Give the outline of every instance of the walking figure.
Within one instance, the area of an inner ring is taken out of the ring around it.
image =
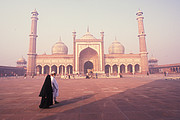
[[[57,82],[55,78],[56,74],[53,70],[51,73],[51,82],[53,93],[53,97],[55,104],[56,104],[60,103],[56,101],[56,98],[59,94],[59,90]]]

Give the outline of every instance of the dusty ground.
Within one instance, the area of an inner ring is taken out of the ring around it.
[[[41,88],[44,81],[44,77],[39,77],[23,79],[23,77],[13,78],[0,78],[0,120],[35,120],[39,119],[46,120],[180,120],[180,80],[166,80],[161,76],[126,76],[123,78],[115,78],[83,79],[61,79],[58,77],[56,78],[59,85],[60,91],[60,96],[57,98],[60,103],[52,106],[50,109],[39,109],[40,97],[38,97]]]

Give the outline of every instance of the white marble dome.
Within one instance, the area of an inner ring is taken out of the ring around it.
[[[66,45],[60,40],[61,41],[59,41],[53,45],[52,50],[52,54],[68,54],[68,49]]]
[[[119,42],[116,40],[110,45],[108,50],[109,54],[124,54],[125,49],[123,45]]]

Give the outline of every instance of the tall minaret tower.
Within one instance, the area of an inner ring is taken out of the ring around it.
[[[32,15],[31,20],[32,18],[31,28],[31,32],[29,36],[30,38],[29,46],[29,50],[27,56],[28,54],[28,60],[27,71],[27,75],[35,75],[36,63],[36,38],[38,37],[37,34],[37,26],[38,14],[36,10],[36,9],[31,13]]]
[[[101,36],[101,40],[102,46],[101,44],[102,54],[102,71],[105,72],[105,65],[104,58],[105,60],[104,55],[104,31],[100,31]]]
[[[146,35],[144,29],[143,21],[144,17],[142,16],[143,12],[139,10],[136,14],[137,16],[138,26],[138,30],[139,44],[140,49],[141,63],[141,71],[144,75],[145,74],[148,72],[148,58],[147,56],[148,52],[147,54],[146,42],[145,37]]]
[[[73,70],[74,72],[77,71],[76,68],[76,56],[75,58],[76,54],[75,50],[76,48],[76,41],[75,43],[76,39],[76,31],[75,30],[71,33],[73,33],[72,37],[73,35],[73,60],[74,58],[73,63]]]

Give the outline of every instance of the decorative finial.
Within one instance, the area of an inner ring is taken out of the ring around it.
[[[116,36],[115,37],[115,41],[117,41]]]
[[[89,33],[89,25],[87,28],[87,32]]]
[[[61,41],[61,35],[59,38],[59,41]]]

